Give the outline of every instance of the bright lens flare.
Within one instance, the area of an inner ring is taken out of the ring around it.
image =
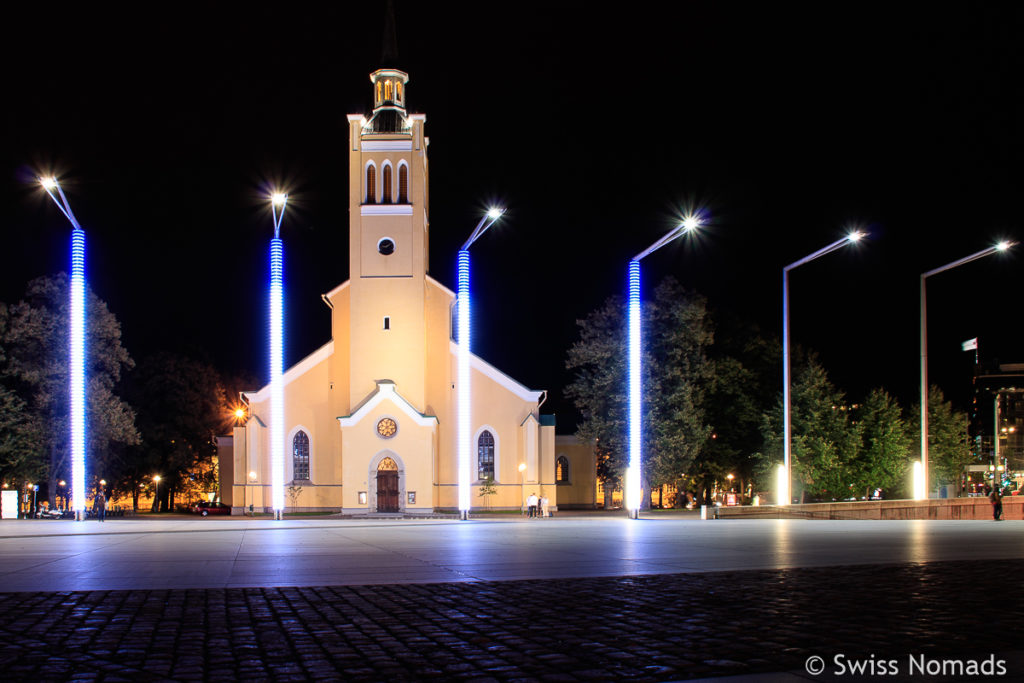
[[[997,251],[1005,251],[1011,247],[1016,243],[1004,240],[999,242],[996,246]]]
[[[487,216],[492,219],[496,219],[503,215],[505,209],[501,208],[492,208],[487,212]]]
[[[700,227],[700,220],[696,217],[691,216],[686,218],[682,221],[681,225],[685,231],[691,231],[696,229]]]
[[[852,242],[856,242],[862,239],[865,235],[865,233],[859,230],[855,230],[848,235],[848,240]]]
[[[39,178],[39,181],[43,188],[49,191],[55,189],[57,186],[57,180],[51,176]]]
[[[271,195],[271,201],[274,206],[283,206],[286,204],[288,197],[285,193],[276,192]]]

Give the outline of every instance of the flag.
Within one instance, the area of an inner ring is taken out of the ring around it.
[[[962,343],[962,351],[978,350],[978,338],[973,338]]]

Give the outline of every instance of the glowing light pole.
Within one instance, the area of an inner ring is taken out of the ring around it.
[[[1008,249],[1017,243],[1010,241],[1001,241],[995,245],[977,252],[961,259],[921,274],[920,279],[920,337],[921,415],[920,424],[921,458],[919,463],[914,463],[914,499],[921,500],[927,498],[929,488],[928,425],[928,377],[927,354],[927,316],[926,279],[931,276]],[[998,431],[994,439],[998,442]]]
[[[72,477],[72,502],[76,520],[81,521],[85,519],[85,465],[86,431],[85,413],[86,409],[85,372],[85,234],[77,220],[56,178],[52,177],[39,178],[39,182],[72,226],[70,293],[70,342],[69,357],[70,430]]]
[[[274,224],[274,237],[270,244],[270,293],[269,319],[271,392],[269,437],[271,445],[271,501],[276,521],[282,519],[284,506],[284,437],[283,347],[283,243],[279,235],[287,200],[287,194],[276,192],[270,197]]]
[[[470,489],[471,471],[470,444],[471,438],[471,408],[469,356],[471,339],[470,325],[471,319],[470,272],[469,247],[504,214],[504,209],[495,208],[488,211],[481,219],[458,253],[457,320],[458,349],[457,370],[458,394],[457,398],[458,414],[457,430],[458,482],[458,502],[460,519],[467,521],[471,504],[471,493]]]
[[[790,270],[833,252],[852,243],[857,242],[866,235],[860,231],[853,231],[843,238],[783,268],[783,312],[784,400],[784,456],[783,471],[778,471],[777,484],[777,505],[789,505],[791,501],[792,464],[791,455],[791,393],[790,388],[791,380],[789,302],[788,278]]]
[[[640,260],[674,240],[696,229],[700,224],[696,217],[687,217],[683,222],[648,248],[631,259],[628,268],[629,289],[628,310],[628,333],[629,457],[625,483],[625,503],[630,519],[638,519],[642,500],[641,452],[642,448],[642,436],[641,337],[640,268]]]

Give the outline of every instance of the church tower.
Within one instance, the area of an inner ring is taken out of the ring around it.
[[[377,380],[390,379],[406,399],[422,412],[426,404],[426,277],[428,262],[427,139],[424,135],[425,114],[409,114],[406,108],[408,74],[395,68],[381,68],[370,75],[374,107],[370,117],[349,114],[350,309],[347,321],[336,320],[349,329],[349,406],[358,402],[375,389]]]

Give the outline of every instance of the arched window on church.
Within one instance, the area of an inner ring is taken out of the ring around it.
[[[561,484],[565,484],[569,483],[569,463],[567,457],[563,456],[559,456],[556,461],[556,483]]]
[[[408,166],[404,163],[399,165],[398,175],[399,177],[399,196],[398,203],[403,204],[408,204]]]
[[[494,465],[495,445],[493,436],[490,431],[485,430],[480,435],[478,439],[478,480],[483,481],[489,479],[493,481],[495,472]]]
[[[376,204],[376,178],[375,167],[371,164],[367,166],[366,173],[366,183],[365,204]]]
[[[384,204],[392,204],[392,168],[390,164],[388,164],[383,167],[382,176],[383,181],[382,202]]]
[[[310,458],[309,439],[304,431],[300,431],[293,437],[293,480],[310,480]]]

